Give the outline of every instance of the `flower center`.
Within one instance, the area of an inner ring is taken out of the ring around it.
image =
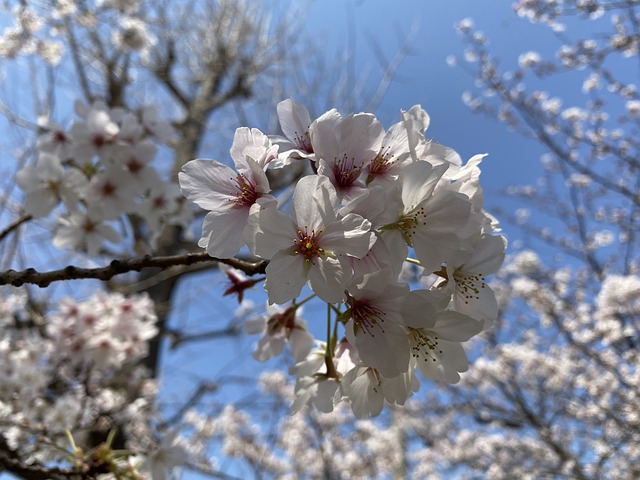
[[[242,207],[249,207],[255,203],[260,196],[260,193],[256,191],[255,185],[242,174],[238,174],[235,179],[231,179],[236,183],[236,192],[231,194],[235,196],[235,199],[229,199],[233,202]]]
[[[416,229],[421,226],[425,226],[427,224],[425,211],[423,207],[414,208],[408,213],[403,215],[397,222],[381,227],[380,232],[397,229],[401,232],[403,238],[408,246],[412,246],[412,236],[416,234]]]
[[[376,176],[382,175],[395,163],[395,159],[393,154],[389,154],[388,147],[386,152],[377,154],[375,158],[371,162],[368,167],[367,184],[374,180]]]
[[[275,314],[268,319],[267,324],[267,330],[269,335],[274,336],[278,334],[284,328],[289,338],[291,331],[297,327],[295,320],[296,307],[290,305],[284,312]]]
[[[307,131],[301,135],[297,132],[294,133],[295,137],[295,143],[299,150],[309,154],[314,153],[309,137],[309,132]]]
[[[47,183],[47,187],[54,195],[58,196],[60,191],[60,182],[56,180],[49,180]]]
[[[377,308],[372,306],[368,303],[356,301],[351,307],[350,311],[351,317],[354,322],[354,330],[357,335],[359,330],[362,330],[372,337],[374,337],[376,328],[384,334],[383,324],[386,313]]]
[[[117,189],[115,185],[109,181],[107,181],[102,185],[101,192],[104,197],[110,197],[115,196],[115,193]]]
[[[434,337],[429,336],[424,329],[416,329],[409,327],[408,330],[412,356],[417,359],[437,361],[437,355],[442,355],[442,350],[440,350],[438,342],[438,337],[432,336]]]
[[[355,163],[355,159],[351,158],[350,160],[345,154],[341,159],[335,159],[332,170],[336,181],[336,186],[343,189],[351,187],[359,177],[362,170],[362,166]]]
[[[144,165],[135,158],[131,158],[127,163],[127,167],[130,172],[131,173],[136,174],[140,172],[143,169]]]
[[[469,274],[463,275],[457,271],[453,275],[457,290],[464,298],[465,305],[472,301],[479,300],[480,290],[485,288],[486,284],[484,276],[481,274]]]
[[[316,232],[313,228],[310,233],[306,225],[303,230],[299,229],[297,232],[297,238],[292,241],[295,245],[294,255],[301,255],[305,258],[305,262],[309,262],[314,264],[313,260],[320,256],[325,255],[325,251],[318,243],[319,238],[322,233],[322,230]]]

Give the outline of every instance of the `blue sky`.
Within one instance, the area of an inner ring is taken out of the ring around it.
[[[539,152],[534,143],[506,131],[505,127],[473,113],[460,101],[464,90],[473,90],[473,78],[459,67],[450,68],[444,59],[450,55],[460,56],[464,48],[462,39],[453,28],[454,23],[466,17],[473,18],[477,27],[489,37],[492,49],[502,58],[505,65],[514,65],[520,52],[535,49],[541,53],[552,51],[553,40],[545,27],[531,25],[516,16],[511,7],[512,0],[452,0],[444,2],[435,0],[400,0],[392,3],[382,0],[317,0],[312,2],[309,14],[309,30],[318,30],[329,42],[328,51],[336,44],[339,51],[345,49],[350,11],[357,31],[357,60],[360,66],[377,64],[367,37],[375,38],[390,59],[399,46],[398,36],[410,31],[413,23],[418,22],[419,30],[414,42],[413,53],[403,62],[380,107],[376,113],[386,124],[397,121],[398,110],[420,103],[432,117],[428,134],[440,142],[457,150],[465,160],[476,153],[489,153],[483,168],[483,183],[488,191],[502,189],[507,184],[531,181],[532,173],[539,172],[538,162]]]

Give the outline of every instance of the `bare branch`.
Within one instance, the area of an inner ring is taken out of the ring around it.
[[[0,435],[0,471],[10,472],[24,479],[31,480],[46,480],[77,477],[82,473],[75,470],[70,470],[53,467],[47,467],[37,464],[29,464],[22,461],[14,450],[7,443],[4,436]]]
[[[80,50],[72,29],[71,23],[69,19],[65,19],[65,25],[71,53],[73,61],[80,84],[82,90],[88,102],[92,102],[93,98],[86,72],[84,68],[82,59],[80,57]]]
[[[6,285],[21,286],[25,284],[33,284],[43,288],[54,282],[66,280],[89,279],[108,280],[117,275],[133,271],[140,271],[146,268],[167,268],[179,265],[190,265],[201,262],[220,262],[231,266],[249,275],[253,275],[265,272],[268,261],[264,260],[249,262],[235,258],[221,259],[209,256],[206,252],[195,254],[189,254],[157,257],[147,256],[129,259],[113,260],[108,266],[97,268],[82,268],[70,265],[62,269],[45,272],[39,272],[32,268],[21,271],[8,270],[0,273],[0,285]]]
[[[16,220],[5,228],[5,229],[0,232],[0,242],[8,235],[17,228],[24,223],[34,218],[30,215],[24,215]]]
[[[222,338],[226,338],[239,335],[242,331],[242,330],[238,324],[233,323],[222,329],[218,329],[204,332],[190,334],[186,334],[179,331],[166,329],[167,334],[171,337],[171,349],[175,349],[183,344],[188,342],[203,341]]]

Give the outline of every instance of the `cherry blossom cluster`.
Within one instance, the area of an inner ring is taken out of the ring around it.
[[[0,37],[0,57],[14,58],[20,55],[38,55],[47,62],[54,65],[60,62],[64,49],[63,43],[47,34],[46,29],[47,20],[40,15],[36,10],[23,5],[13,7],[12,15],[15,24],[4,29]]]
[[[46,217],[62,203],[53,240],[54,246],[89,252],[92,256],[97,254],[106,242],[114,243],[121,240],[121,231],[114,229],[114,221],[125,214],[144,220],[152,243],[165,224],[183,224],[189,221],[189,212],[176,185],[164,180],[152,162],[157,154],[157,141],[168,143],[174,139],[175,134],[170,124],[160,118],[155,107],[146,107],[135,113],[121,108],[109,108],[99,102],[89,106],[76,101],[75,110],[78,117],[67,130],[46,118],[40,119],[41,134],[37,143],[38,158],[35,165],[25,167],[16,174],[16,181],[25,194],[24,208],[26,213],[34,217]]]
[[[462,344],[488,326],[497,316],[496,300],[484,277],[497,271],[503,261],[506,240],[497,234],[497,222],[483,210],[479,165],[484,155],[476,155],[463,166],[459,156],[452,150],[424,137],[430,118],[419,105],[401,113],[401,120],[386,131],[374,115],[366,113],[342,115],[333,109],[312,121],[306,108],[290,99],[279,103],[277,111],[284,136],[269,137],[256,129],[238,128],[230,152],[234,168],[217,161],[198,159],[187,163],[178,177],[184,195],[207,212],[199,244],[212,256],[226,259],[246,249],[253,255],[268,261],[264,285],[271,307],[265,316],[250,321],[249,330],[264,333],[255,356],[262,361],[281,352],[287,342],[297,364],[291,369],[297,378],[294,411],[310,402],[326,413],[346,399],[358,417],[379,415],[385,402],[402,405],[418,386],[416,371],[431,379],[455,383],[469,366]],[[322,341],[314,339],[299,316],[300,306],[314,297],[328,304],[327,337]],[[278,198],[271,193],[268,169],[283,169],[295,162],[307,162],[312,170]],[[399,278],[406,264],[419,265],[424,276],[432,279],[427,288],[413,289]],[[302,296],[306,285],[311,295]]]
[[[65,36],[71,33],[77,27],[89,29],[96,33],[95,27],[111,23],[111,37],[106,39],[119,51],[125,53],[138,52],[143,59],[147,57],[150,47],[156,43],[156,39],[149,31],[147,24],[138,13],[142,2],[138,0],[112,0],[98,1],[91,5],[80,8],[75,0],[49,0],[44,2],[26,1],[20,2],[11,9],[10,16],[14,24],[5,28],[0,35],[0,57],[14,58],[20,55],[34,55],[53,65],[59,64],[65,53],[67,40]]]
[[[37,316],[29,315],[28,296],[10,291],[0,302],[0,366],[0,411],[2,415],[4,438],[13,451],[27,458],[36,454],[40,460],[69,462],[74,453],[67,434],[73,435],[75,445],[84,445],[84,437],[94,430],[104,433],[115,425],[120,425],[131,449],[137,453],[136,465],[143,470],[157,468],[158,463],[152,461],[159,450],[179,449],[170,435],[157,444],[150,423],[158,387],[138,361],[147,354],[148,340],[157,334],[155,308],[147,295],[125,296],[98,292],[82,302],[63,298],[40,323]]]
[[[95,370],[103,374],[127,362],[142,358],[147,354],[148,340],[156,336],[158,331],[155,325],[156,319],[151,300],[145,295],[128,298],[116,293],[107,294],[102,292],[97,292],[87,301],[80,303],[68,298],[59,302],[57,312],[49,315],[46,328],[54,349],[52,354],[55,361],[67,361],[70,368],[75,368],[80,364],[89,362]]]
[[[637,398],[640,385],[639,350],[629,346],[638,341],[640,281],[639,275],[610,275],[593,292],[592,275],[582,269],[544,267],[543,259],[527,249],[510,257],[492,282],[501,309],[511,320],[495,322],[492,331],[496,342],[476,341],[473,348],[481,353],[455,390],[431,389],[423,398],[413,397],[401,408],[392,408],[387,421],[354,420],[345,402],[336,405],[331,415],[305,405],[297,415],[285,415],[297,396],[294,383],[283,371],[263,372],[259,380],[260,397],[270,408],[227,406],[217,415],[207,416],[191,410],[183,418],[193,444],[217,448],[246,468],[271,478],[321,477],[329,471],[336,478],[375,478],[401,471],[409,478],[448,478],[464,472],[468,476],[483,476],[489,471],[492,478],[537,477],[554,471],[558,477],[606,478],[627,479],[631,471],[635,475],[640,457]],[[318,455],[318,451],[330,451],[332,455]]]
[[[307,406],[297,415],[288,415],[288,405],[294,398],[294,387],[283,371],[262,372],[259,381],[259,392],[261,397],[267,399],[273,407],[269,409],[274,416],[273,422],[256,422],[251,408],[229,405],[225,406],[218,415],[208,416],[194,410],[187,411],[184,417],[185,429],[194,433],[188,438],[191,445],[206,445],[223,451],[226,456],[235,460],[236,468],[246,468],[268,478],[322,478],[329,475],[333,478],[350,478],[359,479],[376,478],[392,474],[403,461],[403,446],[400,438],[406,433],[404,420],[411,417],[410,409],[398,409],[395,424],[388,427],[369,419],[355,420],[346,403],[340,403],[332,413],[324,413]],[[324,449],[332,454],[318,455]]]

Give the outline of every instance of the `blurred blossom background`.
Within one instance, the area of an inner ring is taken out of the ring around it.
[[[269,17],[299,22],[290,44],[278,45],[288,59],[254,74],[270,79],[222,105],[198,144],[197,156],[227,162],[235,127],[256,127],[269,134],[279,133],[274,105],[289,97],[306,105],[313,119],[334,106],[342,112],[373,112],[386,128],[400,120],[400,112],[419,104],[430,114],[430,124],[425,136],[457,151],[463,162],[477,154],[488,154],[480,164],[485,209],[497,219],[509,243],[504,268],[487,279],[498,300],[499,319],[465,346],[471,365],[458,385],[443,385],[425,380],[404,407],[388,407],[379,418],[356,420],[347,406],[325,415],[309,407],[290,415],[294,387],[288,371],[293,362],[288,353],[263,363],[251,358],[258,336],[246,334],[243,323],[264,313],[266,297],[260,286],[246,290],[241,304],[235,296],[222,296],[230,281],[220,269],[198,271],[175,283],[164,304],[155,306],[167,315],[153,373],[158,382],[136,383],[148,403],[138,409],[153,427],[146,461],[157,478],[296,478],[351,479],[355,478],[640,479],[640,258],[637,247],[640,224],[640,164],[638,160],[640,3],[636,0],[396,0],[318,0],[306,2],[274,2],[272,8],[259,6]],[[122,49],[140,51],[141,65],[152,65],[162,28],[147,36],[136,14],[129,14],[112,41]],[[61,249],[39,246],[53,222],[49,219],[30,229],[13,245],[21,262],[36,258],[43,266],[55,264]],[[16,154],[34,148],[16,131],[1,141],[6,151],[0,169],[8,175],[3,196],[19,203],[25,198],[15,191]],[[102,283],[91,281],[35,292],[29,304],[79,295],[91,311]],[[35,478],[11,469],[10,442],[9,400],[0,409],[0,478]],[[10,70],[10,42],[3,42],[2,96],[22,105],[24,74]],[[130,73],[141,85],[134,98],[155,98],[170,118],[187,110],[166,100],[167,92],[156,95],[146,66]],[[326,305],[310,302],[299,313],[319,339],[325,334]],[[64,431],[63,411],[80,418],[80,407],[66,398],[45,416]],[[56,98],[59,118],[73,118],[73,88]],[[142,297],[142,337],[155,336],[150,307]],[[404,275],[413,288],[429,286],[434,280],[408,268]],[[40,69],[40,75],[53,75],[62,89],[74,70]],[[6,128],[21,126],[10,103],[2,104]],[[172,150],[160,147],[157,163],[172,169]],[[3,2],[2,28],[12,25],[12,2]],[[111,314],[124,300],[118,296],[99,305]],[[193,221],[185,229],[197,243],[201,224]],[[0,217],[3,229],[14,220],[7,206]],[[23,304],[5,302],[5,319]],[[0,337],[0,352],[13,352],[11,345]],[[36,453],[22,461],[45,466]],[[15,266],[3,250],[3,270]],[[81,15],[84,2],[57,2],[58,8],[77,3]],[[47,46],[45,54],[57,60],[56,47]],[[115,399],[101,397],[102,404],[119,404]],[[83,257],[89,267],[104,264]],[[114,2],[122,11],[132,2]],[[60,325],[63,314],[51,317]],[[32,344],[23,351],[38,352]],[[122,36],[125,30],[140,36]]]

